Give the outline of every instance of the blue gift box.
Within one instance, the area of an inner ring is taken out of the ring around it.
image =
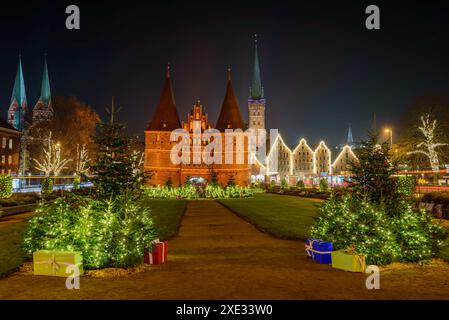
[[[321,264],[332,264],[332,258],[331,254],[333,247],[331,242],[327,242],[320,239],[314,238],[308,238],[306,241],[306,251],[309,257],[314,260]]]

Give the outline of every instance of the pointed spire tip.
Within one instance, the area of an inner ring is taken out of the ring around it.
[[[166,77],[169,78],[170,78],[170,62],[168,62],[167,65]]]

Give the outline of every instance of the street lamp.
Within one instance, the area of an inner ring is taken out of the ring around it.
[[[385,128],[385,133],[389,133],[390,135],[390,144],[392,147],[393,141],[393,134],[392,129],[388,128],[386,130]]]

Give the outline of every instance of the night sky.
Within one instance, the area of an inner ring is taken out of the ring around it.
[[[0,95],[1,116],[6,117],[17,66],[18,52],[21,51],[29,106],[34,106],[39,95],[43,56],[47,52],[52,95],[74,95],[97,110],[103,117],[113,94],[122,109],[120,119],[127,122],[131,133],[142,134],[155,109],[162,87],[167,62],[171,62],[173,83],[178,111],[182,121],[197,98],[207,107],[211,121],[216,122],[225,91],[227,64],[232,66],[233,82],[242,112],[247,122],[247,102],[252,68],[254,46],[253,35],[258,33],[260,61],[267,105],[267,127],[279,129],[290,145],[304,137],[313,144],[323,139],[331,145],[345,142],[348,123],[352,124],[354,138],[361,138],[370,126],[373,111],[377,114],[378,126],[394,124],[409,102],[418,96],[431,93],[449,95],[449,11],[442,1],[312,1],[223,1],[165,1],[136,1],[70,2],[23,1],[18,4],[2,4],[0,11]],[[81,31],[65,30],[65,6],[76,3],[81,9]],[[381,11],[381,31],[368,31],[365,27],[365,7],[370,4],[378,4]]]

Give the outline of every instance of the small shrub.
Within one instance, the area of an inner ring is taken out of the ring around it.
[[[41,190],[41,194],[43,198],[46,198],[52,195],[53,191],[53,185],[54,183],[52,178],[48,177],[42,180]]]
[[[75,189],[79,189],[80,187],[80,181],[81,183],[80,175],[79,177],[78,175],[74,177],[73,184],[73,188]]]
[[[327,192],[328,190],[328,183],[326,179],[321,179],[319,185],[319,190],[322,192]]]
[[[288,188],[288,181],[286,179],[282,179],[281,182],[281,189],[285,189]]]
[[[167,178],[169,179],[165,182],[165,185],[166,187],[171,188],[173,186],[173,182],[172,182],[171,178]]]
[[[305,187],[304,181],[303,180],[299,180],[296,185],[298,187],[296,188],[302,189],[306,188]]]
[[[11,175],[7,174],[0,174],[0,199],[4,199],[9,198],[12,196],[12,182],[13,180]]]

